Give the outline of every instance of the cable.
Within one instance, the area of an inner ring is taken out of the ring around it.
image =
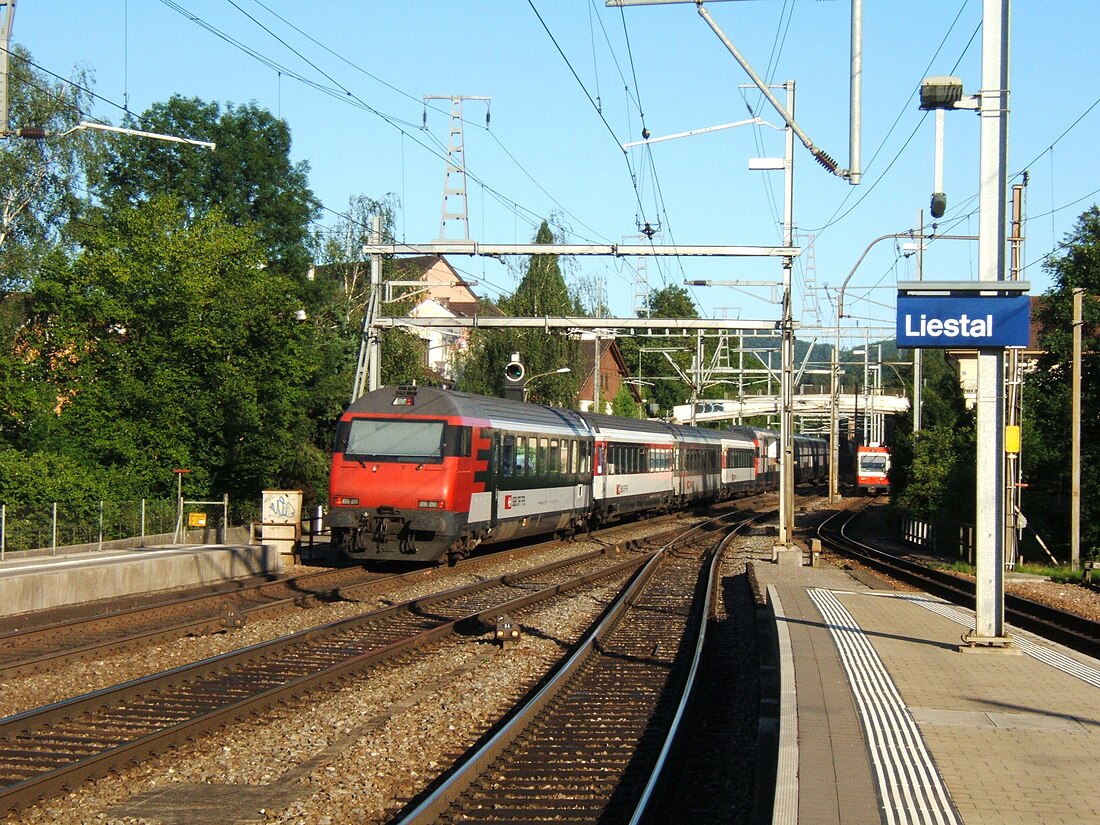
[[[637,178],[631,166],[629,154],[622,147],[621,143],[603,114],[600,106],[598,106],[561,47],[556,38],[535,6],[533,0],[528,0],[528,4],[574,78],[580,87],[618,148],[622,152],[634,190],[639,211],[644,217],[645,211],[637,185]]]
[[[819,234],[845,218],[869,196],[899,159],[913,139],[924,120],[923,116],[886,168],[875,180],[870,187],[866,187],[854,204],[841,214],[847,201],[853,196],[854,190],[850,189],[829,219],[821,226],[808,230]],[[876,159],[884,148],[888,139],[903,117],[910,109],[912,100],[919,92],[920,83],[906,101],[895,120],[875,151],[870,160],[865,166],[864,174],[873,167]],[[933,64],[943,49],[949,37],[955,29],[970,0],[963,0],[957,13],[948,28],[938,47],[927,63],[922,78],[927,76]],[[970,38],[953,66],[952,71],[956,69],[973,44],[977,34],[982,30],[980,19]]]

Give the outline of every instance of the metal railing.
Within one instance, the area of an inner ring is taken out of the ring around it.
[[[187,543],[187,533],[180,530],[181,514],[186,528],[186,515],[203,502],[184,502],[183,508],[175,499],[142,499],[137,501],[103,501],[79,504],[59,502],[37,505],[11,506],[0,504],[0,560],[12,553],[31,552],[55,555],[60,552],[99,551],[111,546],[129,546],[144,547],[148,542]],[[208,529],[221,529],[223,534],[228,522],[228,506],[226,501],[219,502]]]

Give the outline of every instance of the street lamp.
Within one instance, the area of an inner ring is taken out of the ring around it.
[[[940,76],[927,78],[921,83],[920,94],[920,109],[936,111],[934,171],[934,185],[929,210],[934,218],[941,218],[946,210],[947,200],[943,190],[944,111],[948,109],[976,109],[978,105],[976,97],[963,97],[963,82],[957,77]]]

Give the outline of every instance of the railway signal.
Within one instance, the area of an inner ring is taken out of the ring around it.
[[[505,366],[504,370],[505,380],[504,397],[511,400],[524,401],[526,381],[526,370],[520,359],[519,353],[513,353],[510,360]]]

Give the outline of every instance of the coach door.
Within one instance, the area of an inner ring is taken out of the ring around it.
[[[498,431],[494,431],[493,435],[489,468],[489,477],[487,488],[490,500],[490,527],[495,528],[498,524],[498,497],[497,492],[501,483],[502,453],[502,434]]]
[[[569,441],[568,473],[574,479],[573,496],[573,511],[587,512],[591,503],[591,461],[590,442],[575,438]]]

